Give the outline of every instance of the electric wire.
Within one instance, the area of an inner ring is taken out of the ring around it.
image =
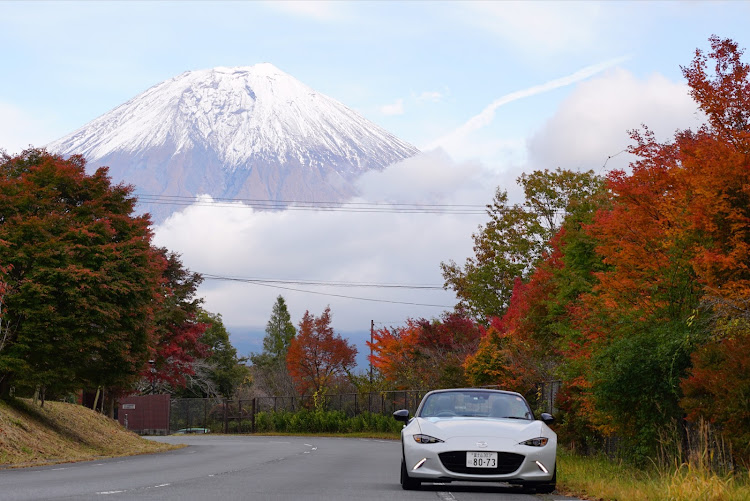
[[[266,279],[261,279],[230,277],[208,274],[201,274],[205,279],[209,280],[232,281],[297,292],[333,297],[372,302],[443,308],[453,308],[453,305],[444,305],[410,302],[352,296],[348,295],[329,293],[302,289],[285,286],[289,285],[330,286],[345,287],[364,287],[387,288],[414,289],[422,289],[433,290],[442,289],[442,287],[427,285],[383,284],[374,284],[347,282],[323,282],[296,280]]]
[[[202,200],[196,197],[144,194],[135,194],[138,202],[155,205],[192,206],[219,208],[251,209],[269,211],[307,211],[330,212],[365,213],[426,214],[451,215],[487,215],[489,211],[495,210],[491,204],[480,205],[474,204],[428,204],[406,203],[366,202],[346,202],[282,200],[230,198],[213,197],[209,200]],[[519,209],[531,212],[534,208],[517,205],[504,207],[503,210],[515,210]],[[549,213],[564,214],[568,212],[564,209],[550,209]]]
[[[135,193],[139,203],[146,203],[160,205],[196,206],[258,209],[263,210],[320,211],[377,213],[407,213],[473,215],[486,214],[487,207],[483,205],[461,204],[428,204],[406,203],[364,202],[342,202],[256,199],[213,197],[209,201],[194,197],[170,195],[159,195],[140,193]]]
[[[378,283],[333,281],[321,281],[294,279],[279,279],[257,278],[236,277],[211,274],[206,274],[200,273],[205,279],[231,281],[248,283],[267,284],[302,285],[313,286],[348,287],[373,288],[389,288],[400,289],[423,290],[443,290],[443,286],[438,285],[420,284],[398,284]]]

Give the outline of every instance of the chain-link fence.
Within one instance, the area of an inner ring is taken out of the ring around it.
[[[170,414],[170,432],[195,433],[217,432],[230,433],[251,433],[255,431],[255,416],[260,412],[277,412],[284,411],[293,412],[301,409],[335,411],[343,412],[348,416],[355,416],[365,412],[389,415],[398,409],[407,409],[414,414],[426,390],[404,390],[367,393],[352,393],[309,396],[269,396],[238,400],[220,399],[180,398],[172,400]]]
[[[171,400],[170,421],[170,432],[199,433],[213,432],[234,433],[251,433],[255,431],[255,418],[259,412],[293,412],[304,409],[313,410],[340,411],[349,416],[356,416],[366,412],[376,414],[389,415],[400,409],[407,409],[413,415],[427,390],[401,390],[365,393],[350,393],[297,396],[265,396],[248,399],[190,398],[180,398]],[[555,400],[560,387],[560,381],[550,381],[539,385],[537,406],[544,412],[556,413]]]

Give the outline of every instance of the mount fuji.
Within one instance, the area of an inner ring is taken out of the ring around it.
[[[262,63],[253,66],[190,71],[158,84],[64,137],[47,145],[47,150],[64,155],[80,154],[86,158],[90,169],[103,165],[109,166],[113,181],[135,185],[141,212],[150,212],[155,223],[161,222],[179,207],[174,200],[186,203],[202,193],[221,198],[279,201],[341,201],[356,194],[354,182],[361,174],[370,170],[379,170],[418,153],[415,147],[397,138],[334,99],[321,94],[270,64]]]

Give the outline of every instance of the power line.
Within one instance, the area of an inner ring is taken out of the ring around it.
[[[297,292],[333,297],[373,302],[444,308],[453,308],[453,305],[442,305],[368,298],[321,292],[288,287],[280,284],[295,284],[329,286],[362,287],[393,288],[416,289],[441,289],[443,287],[419,285],[391,284],[371,284],[347,282],[320,282],[296,280],[254,279],[231,277],[226,277],[207,274],[202,276],[207,279],[212,280],[217,280],[232,281]]]
[[[136,194],[138,202],[157,205],[192,206],[220,208],[251,209],[269,211],[307,211],[330,212],[365,213],[426,214],[451,215],[485,215],[490,211],[496,210],[492,204],[479,205],[475,204],[432,204],[371,202],[347,202],[278,200],[211,197],[211,201],[185,196],[142,194]],[[533,209],[522,204],[516,204],[502,207],[503,210],[515,210],[520,209],[530,213]],[[567,214],[566,209],[553,209],[546,211],[557,214]]]
[[[170,195],[160,195],[141,193],[136,193],[137,202],[161,205],[169,205],[188,206],[192,205],[212,207],[247,208],[266,210],[321,211],[346,212],[379,213],[411,213],[434,214],[478,215],[486,213],[487,205],[465,204],[428,204],[406,203],[366,202],[343,202],[255,199],[212,197],[210,201],[197,199],[193,197]]]
[[[399,284],[377,283],[338,281],[319,281],[295,279],[279,279],[257,278],[235,277],[200,273],[204,278],[214,280],[234,281],[247,283],[268,284],[303,285],[312,286],[349,287],[372,288],[390,288],[401,289],[424,290],[443,290],[443,286],[439,285],[421,284]]]

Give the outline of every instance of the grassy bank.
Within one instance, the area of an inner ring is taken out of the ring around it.
[[[661,471],[655,468],[651,470],[643,470],[615,461],[604,458],[583,457],[560,451],[558,461],[559,487],[566,492],[589,499],[611,501],[750,501],[750,474],[746,472],[734,475],[718,475],[706,469],[687,466]]]
[[[0,468],[38,465],[158,452],[175,448],[175,446],[148,441],[126,430],[114,421],[82,406],[57,402],[47,401],[43,409],[24,399],[15,399],[10,401],[0,400]]]

